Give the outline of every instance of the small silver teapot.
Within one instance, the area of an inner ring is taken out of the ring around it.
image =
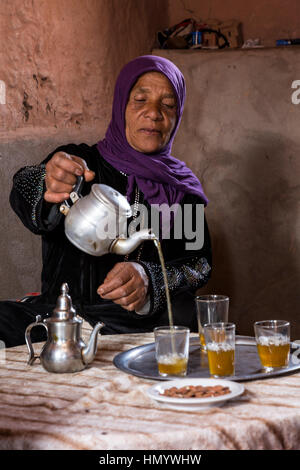
[[[84,179],[80,176],[70,196],[72,206],[66,201],[60,205],[60,212],[66,216],[65,221],[65,233],[70,242],[84,252],[94,256],[101,256],[108,253],[112,253],[123,255],[130,253],[136,249],[143,240],[153,240],[156,236],[148,229],[143,229],[134,233],[128,238],[124,235],[127,231],[127,220],[132,214],[131,208],[126,198],[115,189],[105,184],[93,184],[90,192],[87,196],[81,197],[80,192]]]
[[[28,365],[32,365],[36,358],[40,358],[41,364],[48,372],[63,373],[76,372],[82,370],[94,359],[97,349],[98,332],[105,325],[101,321],[95,325],[90,337],[87,347],[81,337],[81,331],[82,321],[76,314],[70,295],[68,295],[68,284],[64,283],[61,287],[61,295],[58,297],[56,307],[50,317],[40,321],[41,317],[37,315],[37,321],[27,326],[25,333],[25,338],[29,353]],[[35,355],[30,336],[32,328],[39,325],[45,327],[48,334],[48,338],[42,349],[40,356]]]

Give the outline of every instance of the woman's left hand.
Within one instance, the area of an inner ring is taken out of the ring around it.
[[[139,263],[131,262],[120,262],[115,265],[111,271],[107,275],[104,281],[97,290],[98,294],[104,299],[109,299],[118,304],[128,311],[137,311],[143,307],[145,303],[149,284],[149,280],[143,268]]]

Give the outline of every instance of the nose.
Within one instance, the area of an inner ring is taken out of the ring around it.
[[[162,115],[159,103],[151,102],[150,101],[147,105],[147,108],[145,109],[144,116],[149,118],[154,121],[163,119],[163,115]]]

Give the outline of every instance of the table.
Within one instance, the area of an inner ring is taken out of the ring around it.
[[[117,369],[112,362],[114,356],[118,353],[143,344],[153,342],[153,333],[125,335],[101,336],[96,357],[91,366],[80,372],[72,374],[50,374],[36,361],[32,367],[27,365],[27,349],[25,345],[0,351],[0,449],[49,449],[124,450],[141,449],[145,450],[178,449],[184,450],[267,449],[300,449],[300,373],[244,383],[245,391],[243,395],[221,406],[195,412],[163,409],[149,398],[144,391],[156,382],[129,375]],[[85,327],[84,334],[88,334],[90,329]]]

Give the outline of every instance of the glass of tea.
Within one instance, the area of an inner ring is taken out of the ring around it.
[[[233,376],[235,371],[235,324],[226,322],[218,322],[214,323],[211,323],[204,325],[204,334],[207,354],[210,373],[212,377],[221,378]]]
[[[159,375],[164,377],[171,376],[185,376],[187,372],[187,368],[189,353],[189,338],[190,332],[189,328],[182,326],[162,326],[154,328],[154,329],[156,360],[157,362]]]
[[[290,322],[283,320],[267,320],[255,322],[254,327],[258,354],[263,368],[267,373],[277,368],[287,367],[289,363],[290,345]]]
[[[195,297],[195,301],[197,314],[198,328],[199,334],[200,344],[203,350],[206,350],[205,343],[204,332],[203,328],[205,324],[223,322],[228,322],[229,297],[224,295],[203,295]]]

